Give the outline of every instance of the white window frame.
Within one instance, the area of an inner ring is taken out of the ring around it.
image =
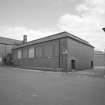
[[[27,48],[23,48],[23,58],[27,58]]]
[[[22,58],[22,50],[18,50],[17,53],[17,58],[20,59]]]
[[[34,58],[35,54],[34,55],[35,51],[34,47],[30,47],[28,50],[28,57],[30,58]]]

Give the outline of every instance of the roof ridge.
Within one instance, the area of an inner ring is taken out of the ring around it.
[[[74,35],[68,32],[64,31],[65,33],[69,34],[70,37],[70,35],[76,38],[89,44],[89,42],[85,40]]]

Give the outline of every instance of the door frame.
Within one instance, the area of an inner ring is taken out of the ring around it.
[[[76,67],[76,60],[72,59],[71,62],[71,69],[73,70],[74,69],[75,71]]]

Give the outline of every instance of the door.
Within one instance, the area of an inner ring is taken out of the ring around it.
[[[91,61],[91,68],[93,68],[93,65],[94,67],[93,61]]]
[[[76,68],[75,65],[75,60],[71,60],[71,69],[75,69]]]

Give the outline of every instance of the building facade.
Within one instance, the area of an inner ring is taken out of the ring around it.
[[[94,65],[97,66],[105,66],[105,53],[101,51],[95,51],[94,54]]]
[[[26,43],[17,47],[12,50],[14,61],[14,65],[17,66],[23,67],[36,69],[49,70],[58,71],[69,72],[73,70],[73,69],[78,70],[86,69],[91,68],[93,67],[94,61],[94,47],[88,43],[88,42],[81,39],[67,32],[64,32],[60,33],[43,38]]]
[[[5,64],[6,58],[7,56],[10,57],[9,55],[12,54],[12,48],[16,46],[20,43],[20,41],[13,39],[8,38],[0,37],[0,65]]]

